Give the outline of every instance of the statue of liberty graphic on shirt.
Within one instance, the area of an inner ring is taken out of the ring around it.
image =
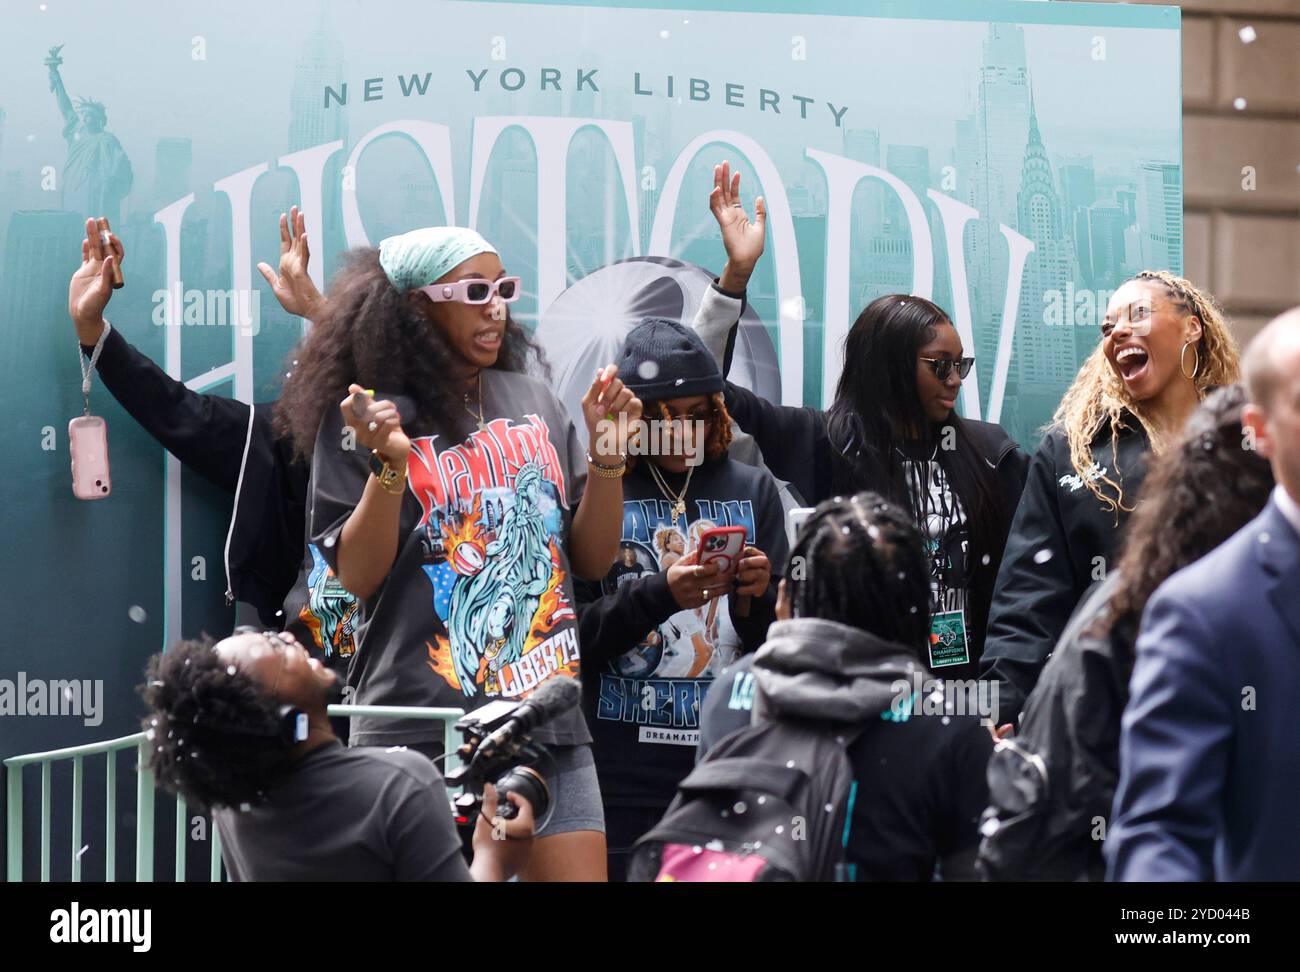
[[[476,695],[480,683],[487,695],[499,694],[498,674],[502,667],[521,659],[544,593],[555,585],[552,572],[558,569],[540,502],[544,481],[540,468],[530,461],[519,467],[514,484],[514,501],[504,511],[495,536],[485,547],[483,568],[472,574],[458,576],[452,591],[447,627],[457,679],[466,697]]]

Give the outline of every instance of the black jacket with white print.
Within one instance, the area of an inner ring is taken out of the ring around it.
[[[1000,721],[1015,720],[1083,594],[1115,566],[1123,530],[1145,475],[1150,447],[1146,433],[1134,418],[1127,416],[1118,436],[1112,436],[1107,425],[1093,438],[1091,479],[1106,477],[1122,486],[1122,507],[1112,510],[1091,491],[1072,467],[1065,431],[1054,427],[1045,436],[1031,460],[1025,488],[1010,531],[993,594],[980,677],[998,680]],[[1112,487],[1101,485],[1108,498],[1119,499]]]

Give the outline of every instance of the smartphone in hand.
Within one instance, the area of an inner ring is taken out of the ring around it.
[[[746,532],[744,526],[729,526],[709,529],[700,534],[698,562],[702,565],[717,562],[720,573],[725,574],[734,570],[744,549]]]

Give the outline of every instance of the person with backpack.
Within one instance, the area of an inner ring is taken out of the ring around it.
[[[774,617],[776,586],[771,564],[783,562],[788,548],[776,483],[766,471],[730,459],[731,421],[722,400],[723,379],[718,367],[693,330],[667,318],[647,318],[629,333],[616,362],[626,384],[658,426],[641,423],[641,435],[662,428],[663,436],[647,436],[648,454],[629,455],[624,491],[620,558],[600,583],[575,582],[583,659],[584,700],[605,812],[610,881],[623,881],[629,848],[661,816],[695,762],[700,702],[717,674],[737,655],[759,647]],[[708,529],[743,527],[745,543],[734,568],[699,562]]]
[[[985,770],[994,740],[967,697],[926,676],[930,641],[929,574],[919,533],[907,512],[871,492],[821,502],[799,533],[779,584],[776,617],[763,646],[718,677],[705,700],[701,721],[701,761],[683,783],[665,818],[638,842],[629,872],[633,880],[949,880],[973,877],[980,814],[987,801]]]

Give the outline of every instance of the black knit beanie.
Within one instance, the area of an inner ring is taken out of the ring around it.
[[[715,360],[693,329],[667,318],[646,318],[628,334],[618,361],[618,377],[642,401],[708,395],[724,391],[724,380]]]

